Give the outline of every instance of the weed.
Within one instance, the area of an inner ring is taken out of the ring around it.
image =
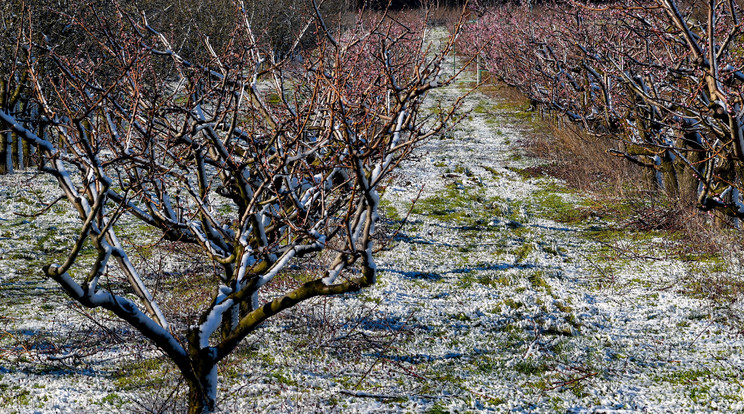
[[[546,272],[542,271],[534,271],[528,275],[528,280],[533,287],[537,289],[543,289],[547,294],[552,296],[552,290],[550,284],[546,280],[544,276]]]
[[[293,386],[293,387],[298,385],[297,381],[285,375],[283,372],[278,371],[273,373],[272,372],[272,377],[277,380],[280,384],[288,385],[289,386]]]
[[[525,242],[518,247],[513,253],[516,257],[516,263],[521,263],[525,261],[530,254],[536,250],[535,245],[531,242]]]
[[[522,374],[531,376],[534,375],[540,375],[546,372],[551,369],[550,366],[543,361],[531,360],[522,360],[517,362],[513,367],[515,371]]]
[[[401,221],[403,218],[399,214],[397,209],[389,200],[382,198],[379,203],[379,207],[383,217],[386,219],[393,221]]]
[[[114,375],[114,383],[119,389],[126,390],[130,390],[150,387],[166,383],[166,373],[173,371],[163,358],[149,358],[125,363],[118,367]]]
[[[120,408],[124,405],[124,401],[118,394],[114,393],[110,393],[103,397],[100,402],[104,404],[110,405],[116,408]]]
[[[425,412],[428,414],[448,414],[451,412],[446,409],[446,407],[437,402],[430,409]]]

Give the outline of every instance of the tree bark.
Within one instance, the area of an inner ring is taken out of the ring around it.
[[[25,165],[24,158],[25,156],[23,142],[17,135],[14,138],[15,148],[16,146],[16,152],[15,156],[16,166],[18,170],[25,170]]]
[[[32,147],[28,141],[29,140],[21,140],[22,145],[23,163],[24,168],[28,168],[33,166],[32,160],[31,155],[32,157]]]
[[[3,147],[4,158],[2,161],[5,167],[5,173],[10,174],[14,172],[13,163],[13,142],[14,134],[11,132],[7,132],[5,135],[5,141]]]
[[[193,372],[183,373],[189,388],[188,403],[188,414],[198,414],[211,413],[215,411],[217,388],[217,369],[216,362],[213,357],[214,352],[212,348],[191,351],[190,366]]]
[[[216,381],[211,381],[207,378],[202,378],[200,379],[192,379],[187,381],[189,389],[188,400],[188,414],[205,414],[215,412],[215,401],[214,397],[216,394]],[[204,389],[208,387],[213,387],[213,389]]]
[[[674,162],[670,159],[669,155],[666,153],[661,156],[661,163],[660,167],[662,175],[662,181],[665,193],[670,200],[678,201],[680,195],[679,190],[679,185],[675,168],[674,167]]]
[[[6,163],[7,153],[7,140],[10,135],[9,131],[8,133],[0,133],[0,174],[5,174],[8,172]]]

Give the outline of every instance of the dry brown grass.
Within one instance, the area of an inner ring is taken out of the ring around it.
[[[548,174],[562,180],[570,187],[584,191],[621,196],[629,192],[641,192],[650,190],[648,181],[640,167],[634,165],[625,159],[608,155],[607,151],[616,143],[608,138],[591,135],[576,125],[562,121],[558,117],[547,115],[547,130],[543,133],[539,133],[523,143],[524,149],[530,156],[549,161]]]
[[[722,251],[741,245],[741,235],[731,231],[734,225],[716,220],[714,214],[699,210],[692,203],[685,203],[678,199],[671,199],[657,187],[654,180],[655,172],[633,164],[623,158],[610,155],[607,151],[617,146],[618,141],[612,138],[593,136],[576,125],[560,121],[552,116],[548,133],[538,134],[523,143],[524,150],[531,156],[549,161],[545,169],[546,174],[561,179],[569,187],[588,194],[600,205],[598,213],[619,221],[621,227],[630,231],[660,231],[672,234],[680,241],[677,245],[679,255],[684,257],[706,255],[719,255]]]

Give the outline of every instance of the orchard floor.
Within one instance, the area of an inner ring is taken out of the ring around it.
[[[491,94],[475,92],[466,101],[467,118],[451,133],[423,144],[387,185],[383,200],[384,232],[395,237],[378,256],[379,284],[362,293],[308,302],[263,325],[220,370],[220,412],[523,412],[652,412],[739,412],[744,410],[744,344],[741,297],[721,304],[694,289],[697,280],[742,279],[741,266],[736,257],[682,257],[668,253],[676,244],[663,232],[632,233],[620,231],[612,218],[580,214],[592,202],[551,178],[527,173],[540,162],[521,155],[518,143],[534,125],[531,115]],[[58,207],[37,218],[15,216],[38,207],[38,199],[54,199],[57,194],[28,174],[0,176],[0,412],[38,413],[169,412],[178,407],[178,393],[185,392],[172,366],[136,334],[106,314],[82,310],[72,305],[51,282],[41,279],[40,262],[63,252],[54,248],[75,236],[72,215]],[[473,77],[467,73],[455,84],[434,94],[431,99],[451,100],[465,92]]]

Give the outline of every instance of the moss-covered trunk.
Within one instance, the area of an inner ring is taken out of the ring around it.
[[[189,389],[188,400],[188,414],[195,414],[212,413],[215,409],[217,386],[217,366],[216,351],[213,347],[203,346],[200,326],[192,329],[187,333],[189,362],[187,364],[179,364]]]
[[[7,141],[11,133],[0,133],[0,174],[5,174],[9,172],[7,168],[6,160],[7,158],[7,146],[8,148]]]
[[[668,198],[674,201],[678,201],[680,196],[679,187],[676,170],[675,170],[673,162],[667,151],[660,158],[660,168],[664,190]]]
[[[187,381],[189,389],[188,400],[188,414],[205,414],[214,412],[215,408],[215,401],[214,396],[216,392],[216,382],[214,383],[215,390],[205,390],[203,382],[206,378],[201,380],[195,380]]]

